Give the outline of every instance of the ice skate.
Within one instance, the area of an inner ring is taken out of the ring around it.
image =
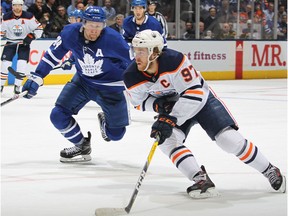
[[[98,113],[98,117],[100,129],[102,137],[105,141],[109,142],[110,140],[106,133],[105,127],[106,123],[105,120],[105,116],[103,112],[99,112],[101,113]]]
[[[60,153],[61,159],[60,157],[60,162],[67,163],[80,162],[84,162],[92,160],[90,154],[92,150],[91,147],[91,141],[90,143],[91,138],[91,134],[92,133],[88,132],[88,137],[86,137],[85,136],[84,141],[81,145],[75,146],[68,148],[64,148]]]
[[[193,179],[196,183],[191,186],[187,188],[187,192],[190,197],[197,199],[201,199],[206,198],[219,196],[220,195],[218,191],[215,189],[215,185],[214,184],[209,177],[206,171],[204,166],[202,164],[201,169],[203,170],[199,172]]]
[[[273,189],[282,193],[285,193],[286,191],[286,180],[285,176],[282,175],[279,169],[271,164],[270,164],[267,170],[264,174],[265,177],[268,178],[269,181]]]
[[[14,85],[14,94],[20,94],[21,90],[20,91],[20,86]]]

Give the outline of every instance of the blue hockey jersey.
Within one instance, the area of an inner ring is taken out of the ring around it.
[[[83,34],[82,23],[75,23],[65,26],[60,35],[47,51],[36,69],[35,73],[39,74],[43,78],[49,74],[51,70],[57,65],[68,51],[72,51],[75,62],[76,72],[83,80],[89,86],[104,90],[119,91],[124,91],[123,73],[131,61],[129,55],[129,47],[120,34],[114,30],[109,28],[104,28],[99,38],[95,41],[89,41],[85,39]]]
[[[123,36],[127,43],[131,43],[132,40],[137,33],[144,30],[149,29],[157,31],[162,35],[163,35],[163,30],[158,20],[151,16],[147,15],[145,15],[145,19],[143,23],[140,25],[136,24],[135,18],[132,14],[131,16],[126,17],[123,22],[123,27],[124,31]],[[164,39],[164,43],[165,47],[167,45],[165,37],[163,37]]]

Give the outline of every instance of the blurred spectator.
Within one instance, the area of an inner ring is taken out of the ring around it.
[[[116,10],[112,7],[111,0],[105,0],[104,5],[104,7],[102,7],[105,12],[106,16],[107,23],[108,25],[112,24],[114,19],[116,15]]]
[[[85,11],[87,7],[91,6],[95,6],[95,0],[88,0],[86,5],[85,5],[84,9]]]
[[[256,32],[257,34],[257,30],[255,29],[252,30],[252,25],[252,20],[248,20],[247,23],[247,28],[245,28],[242,30],[242,34],[240,36],[241,39],[256,39],[257,37]],[[251,31],[252,31],[252,35],[251,36]]]
[[[209,7],[209,15],[204,21],[205,31],[209,30],[211,31],[213,35],[218,35],[220,31],[220,26],[218,20],[216,16],[216,9],[215,7],[211,7],[210,9]]]
[[[220,40],[227,39],[235,39],[236,33],[237,32],[231,31],[230,32],[230,27],[229,23],[223,23],[222,26],[221,31],[219,35],[217,35],[216,39],[222,39]]]
[[[8,12],[11,11],[12,11],[12,0],[4,0],[4,2],[3,0],[1,4],[2,8],[2,11],[3,15]]]
[[[281,22],[282,18],[282,16],[286,15],[284,16],[288,15],[287,14],[286,10],[285,5],[279,5],[278,10],[278,20],[276,21]]]
[[[3,16],[2,7],[0,4],[0,25],[2,22]]]
[[[277,40],[287,40],[287,15],[282,15],[281,21],[278,23],[277,34]]]
[[[58,33],[51,32],[51,23],[49,23],[49,19],[43,17],[41,18],[40,18],[39,22],[40,22],[43,28],[43,33],[41,38],[56,38],[58,35]]]
[[[217,15],[218,21],[219,23],[223,23],[230,22],[233,17],[232,15],[232,11],[229,6],[229,0],[222,0],[220,9],[218,11]]]
[[[114,19],[115,23],[109,26],[110,27],[117,31],[118,32],[122,35],[123,35],[123,25],[124,15],[122,14],[117,14],[115,18]]]
[[[84,11],[85,9],[84,3],[80,2],[78,3],[77,3],[75,7],[76,7],[76,10],[79,10]]]
[[[73,11],[77,9],[76,5],[79,3],[83,3],[83,0],[76,0],[75,2],[75,6],[74,8],[72,4],[70,4],[67,9],[67,14],[69,14]]]
[[[61,32],[65,25],[69,24],[68,20],[68,16],[66,12],[66,10],[64,6],[61,5],[57,7],[57,13],[54,18],[54,20],[53,20],[51,25],[52,25],[51,31],[59,34]]]
[[[24,3],[28,9],[30,7],[34,4],[35,4],[36,1],[34,0],[25,0]]]
[[[69,14],[68,15],[68,19],[69,23],[74,23],[83,21],[82,20],[83,12],[82,10],[78,10],[78,9],[73,11]]]
[[[43,15],[43,11],[42,6],[43,8],[43,4],[42,0],[36,0],[35,3],[30,6],[27,11],[32,13],[33,15],[34,13],[35,18],[39,21]]]
[[[162,36],[166,38],[167,38],[168,34],[168,26],[165,18],[161,13],[157,11],[157,7],[159,7],[159,5],[158,1],[154,1],[150,0],[152,1],[148,1],[148,9],[146,13],[147,14],[151,16],[152,16],[158,20],[161,25],[161,26],[163,30],[163,34]]]
[[[206,30],[206,33],[203,39],[213,39],[212,31],[208,30],[207,32]]]
[[[185,24],[185,31],[182,36],[182,39],[186,40],[191,39],[195,39],[195,32],[193,30],[193,26],[192,21],[186,21]]]
[[[52,21],[57,12],[57,9],[55,5],[55,0],[46,0],[46,4],[43,5],[42,9],[43,13],[49,13],[50,17],[50,21]]]

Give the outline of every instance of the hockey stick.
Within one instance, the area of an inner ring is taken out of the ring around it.
[[[23,44],[22,40],[21,42],[15,42],[11,43],[1,44],[1,47],[10,46],[14,45],[18,45]]]
[[[16,72],[12,67],[8,67],[8,71],[13,75],[14,75],[16,79],[22,79],[26,77],[26,74],[20,72]]]
[[[21,94],[16,94],[12,97],[5,101],[1,103],[1,107],[15,100],[24,96],[28,93],[27,89],[26,91],[19,93]]]
[[[157,148],[160,137],[160,135],[158,134],[155,141],[152,146],[150,151],[143,169],[136,184],[135,188],[128,204],[125,208],[99,208],[95,210],[95,215],[98,216],[112,216],[125,215],[130,213],[131,209],[136,198],[140,187],[141,186],[153,156],[156,149]]]

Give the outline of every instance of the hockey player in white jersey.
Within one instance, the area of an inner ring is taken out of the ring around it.
[[[145,30],[136,35],[132,41],[135,59],[126,70],[124,74],[124,82],[133,105],[138,109],[144,111],[154,111],[158,113],[158,119],[152,126],[152,130],[150,136],[154,138],[159,134],[160,136],[159,147],[171,160],[174,164],[189,180],[194,181],[193,185],[187,188],[187,193],[194,198],[204,198],[218,195],[214,184],[208,176],[204,166],[199,166],[194,156],[187,146],[184,145],[185,140],[192,126],[199,123],[213,141],[216,141],[217,145],[225,151],[233,154],[246,164],[254,168],[267,177],[272,187],[277,191],[285,193],[286,187],[286,182],[285,178],[277,167],[270,163],[255,145],[250,141],[242,136],[238,131],[238,126],[228,110],[209,87],[207,83],[184,54],[167,48],[163,50],[163,38],[157,31]]]
[[[22,74],[26,74],[27,69],[27,62],[29,61],[30,49],[30,45],[33,40],[42,37],[43,29],[41,25],[35,18],[32,13],[21,10],[24,3],[23,0],[12,0],[12,10],[4,15],[1,27],[1,35],[7,38],[7,42],[3,50],[1,58],[2,63],[1,68],[1,92],[2,92],[6,81],[8,76],[8,69],[12,64],[12,60],[16,53],[18,55],[17,68],[17,72]],[[14,84],[14,93],[19,95],[20,91],[20,87],[24,78],[16,78]]]
[[[29,99],[36,95],[39,87],[43,84],[43,80],[50,72],[61,60],[68,51],[72,51],[75,62],[76,72],[71,81],[64,86],[50,114],[50,120],[54,126],[73,146],[68,148],[64,148],[60,153],[60,162],[79,162],[91,160],[91,132],[85,138],[78,123],[74,117],[89,101],[93,101],[97,103],[103,111],[98,114],[99,123],[102,137],[105,141],[116,141],[122,139],[126,131],[126,127],[129,123],[128,109],[125,96],[123,92],[125,88],[123,81],[123,73],[131,61],[129,55],[129,47],[121,35],[112,29],[106,27],[106,20],[105,13],[101,7],[95,6],[90,6],[83,12],[83,23],[75,23],[66,25],[55,42],[48,49],[34,72],[32,72],[30,77],[23,86],[22,91],[28,90],[28,94],[24,96]]]

